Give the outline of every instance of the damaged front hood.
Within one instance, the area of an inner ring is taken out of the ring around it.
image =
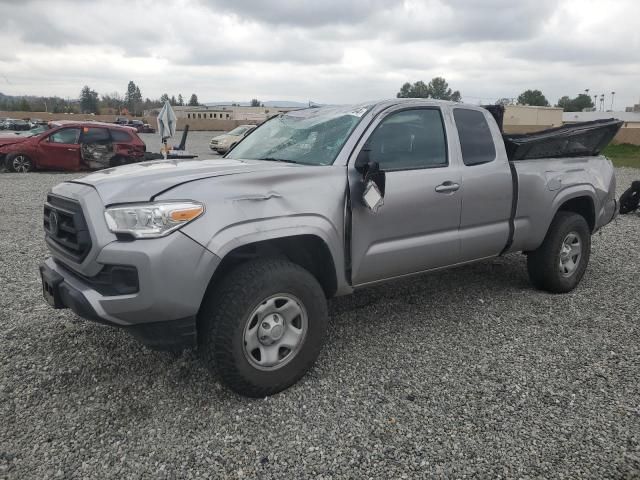
[[[163,160],[139,163],[103,170],[74,180],[71,182],[89,185],[96,189],[106,205],[118,203],[143,202],[151,200],[157,195],[167,190],[186,183],[206,178],[247,173],[263,170],[267,170],[291,167],[295,165],[263,161],[253,161],[222,159],[187,159],[183,160]]]
[[[28,137],[21,136],[17,135],[7,135],[5,136],[0,136],[0,147],[2,147],[15,144],[24,142]]]

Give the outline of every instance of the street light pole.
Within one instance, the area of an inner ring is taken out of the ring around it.
[[[613,111],[614,103],[614,99],[615,91],[612,91],[611,94],[612,98],[611,96],[611,111]]]

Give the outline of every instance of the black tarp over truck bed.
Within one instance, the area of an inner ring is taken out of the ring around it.
[[[597,156],[612,140],[622,125],[622,120],[610,119],[577,123],[526,134],[502,134],[509,160],[521,160],[541,158],[553,158],[577,156]],[[504,107],[497,105],[484,106],[495,118],[502,132],[503,126]]]

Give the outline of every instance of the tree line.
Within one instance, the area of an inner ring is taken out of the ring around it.
[[[58,113],[90,113],[99,114],[103,112],[107,112],[125,115],[141,116],[144,110],[161,107],[168,100],[172,106],[182,106],[186,104],[182,94],[169,96],[166,92],[158,99],[143,98],[140,88],[134,81],[129,81],[124,96],[118,92],[100,94],[87,85],[82,88],[78,99],[61,98],[56,96],[50,97],[26,96],[17,97],[0,94],[0,111],[32,111]],[[190,97],[186,105],[191,106],[196,106],[200,105],[196,94],[194,93]]]
[[[461,101],[462,96],[459,90],[453,91],[449,86],[447,81],[442,77],[435,77],[427,83],[421,80],[414,83],[407,82],[402,85],[396,96],[398,98],[429,98],[459,102]],[[523,92],[516,98],[502,98],[495,102],[497,104],[510,105],[551,106],[545,95],[540,90],[534,89],[528,89]],[[564,96],[559,99],[556,106],[568,112],[582,111],[584,109],[593,108],[594,104],[590,96],[586,94],[580,94],[575,97]]]
[[[81,113],[99,113],[101,109],[108,109],[116,111],[121,114],[130,114],[136,116],[141,116],[143,111],[154,108],[159,108],[167,101],[173,106],[184,106],[185,102],[180,92],[176,98],[175,94],[170,97],[166,92],[158,99],[149,99],[148,97],[143,100],[143,96],[139,87],[134,81],[129,81],[125,94],[122,96],[117,92],[102,95],[101,100],[98,100],[98,94],[87,86],[82,88],[79,101]],[[191,96],[187,104],[189,106],[199,106],[198,96],[194,92]]]

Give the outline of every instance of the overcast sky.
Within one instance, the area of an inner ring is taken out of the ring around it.
[[[514,97],[527,88],[539,88],[553,104],[562,95],[574,96],[588,88],[594,93],[606,93],[609,108],[611,90],[616,91],[615,103],[618,108],[640,102],[640,0],[254,0],[107,0],[0,0],[0,92],[16,95],[29,94],[77,98],[85,83],[100,93],[125,92],[127,82],[134,79],[145,97],[197,93],[201,102],[225,100],[311,100],[322,103],[347,103],[395,96],[402,83],[444,75],[452,88],[461,90],[464,102],[493,101],[499,97]]]

